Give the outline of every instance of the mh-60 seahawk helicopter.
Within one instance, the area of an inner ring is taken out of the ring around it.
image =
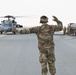
[[[21,25],[16,23],[18,22],[15,21],[15,17],[10,15],[6,15],[8,16],[0,17],[1,18],[8,18],[5,20],[1,21],[0,28],[0,33],[2,34],[4,32],[11,32],[15,34],[16,34],[14,30],[17,28],[15,27],[24,27]]]

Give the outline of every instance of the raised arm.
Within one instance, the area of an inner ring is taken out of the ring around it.
[[[61,21],[59,20],[58,19],[56,16],[52,16],[53,18],[53,22],[54,20],[57,24],[58,25],[54,25],[54,31],[61,31],[63,29],[63,25]]]
[[[16,32],[21,34],[25,34],[36,33],[37,35],[39,28],[39,26],[35,26],[37,27],[25,28],[18,30],[20,29],[16,29]]]
[[[16,29],[15,32],[21,34],[29,34],[30,32],[29,28],[24,28],[22,29]]]

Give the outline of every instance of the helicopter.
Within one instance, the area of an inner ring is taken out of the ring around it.
[[[17,28],[22,27],[24,26],[16,23],[18,22],[15,21],[15,19],[16,17],[9,15],[5,16],[0,17],[1,18],[8,18],[5,20],[1,21],[0,28],[0,33],[2,34],[4,32],[13,32],[11,33],[16,34],[14,30]]]

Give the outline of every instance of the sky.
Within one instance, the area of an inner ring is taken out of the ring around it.
[[[40,17],[43,15],[46,15],[49,19],[48,25],[49,24],[57,24],[51,20],[53,19],[52,17],[53,15],[57,17],[58,19],[62,21],[63,25],[63,26],[67,26],[67,24],[72,23],[76,23],[76,11],[75,9],[76,5],[76,1],[74,0],[0,0],[0,16],[12,15],[13,16],[28,16],[26,17],[16,18],[17,23],[23,25],[25,27],[31,27],[41,25],[39,22],[40,21]],[[5,18],[0,18],[0,21],[4,19]]]

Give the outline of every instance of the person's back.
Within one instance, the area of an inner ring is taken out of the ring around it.
[[[38,38],[39,48],[42,47],[43,47],[46,48],[44,47],[50,48],[51,44],[54,45],[53,38],[54,31],[53,26],[46,24],[44,24],[39,27],[38,35],[37,33]]]

